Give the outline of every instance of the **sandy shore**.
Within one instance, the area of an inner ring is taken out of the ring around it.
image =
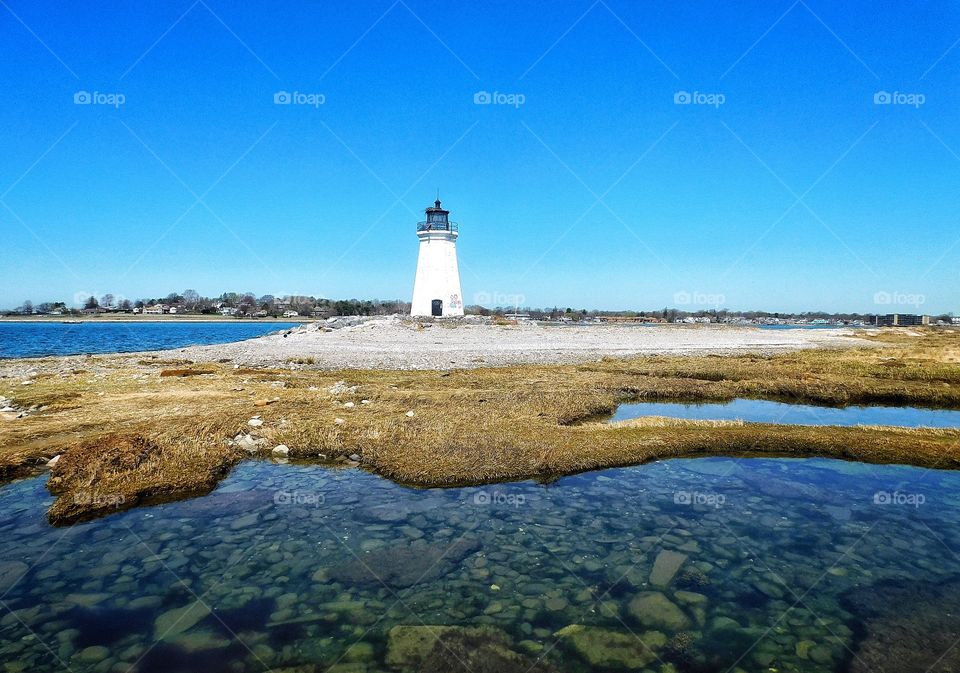
[[[521,364],[567,364],[598,360],[606,356],[617,357],[657,354],[686,355],[754,352],[764,354],[819,347],[842,347],[869,343],[852,337],[855,331],[847,329],[807,329],[769,330],[728,326],[639,326],[635,325],[541,326],[535,324],[512,326],[460,323],[423,324],[408,320],[386,318],[325,332],[321,324],[313,324],[245,341],[219,345],[189,347],[163,353],[198,362],[209,362],[229,358],[235,365],[276,366],[300,360],[307,366],[322,369],[448,369]]]

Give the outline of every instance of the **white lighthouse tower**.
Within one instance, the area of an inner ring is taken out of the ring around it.
[[[458,224],[449,221],[449,211],[441,208],[441,203],[438,196],[433,207],[426,208],[426,220],[417,224],[417,235],[419,239],[419,254],[411,310],[411,316],[463,316],[463,304],[456,252],[456,240],[458,236]]]

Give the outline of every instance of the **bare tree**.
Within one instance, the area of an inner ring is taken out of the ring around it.
[[[100,305],[105,307],[109,307],[114,305],[115,298],[113,294],[107,293],[102,297],[100,301]]]
[[[33,305],[32,301],[28,299],[24,301],[19,311],[24,314],[33,314]]]
[[[194,289],[186,289],[182,295],[185,306],[189,309],[195,309],[200,300],[200,295]]]

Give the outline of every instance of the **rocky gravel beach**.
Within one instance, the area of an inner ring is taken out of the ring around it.
[[[660,354],[677,355],[755,353],[770,354],[797,349],[867,345],[865,341],[854,339],[852,329],[802,329],[768,330],[738,326],[620,325],[548,326],[531,323],[496,325],[481,317],[427,322],[392,316],[373,318],[336,318],[241,342],[164,351],[197,362],[214,362],[225,358],[244,366],[273,366],[295,364],[330,370],[347,369],[435,370],[530,364],[566,364],[593,361],[606,357]]]

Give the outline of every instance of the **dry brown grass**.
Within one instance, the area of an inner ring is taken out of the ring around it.
[[[266,440],[266,451],[278,444],[289,446],[291,458],[316,461],[360,453],[364,468],[405,483],[434,486],[556,476],[590,469],[633,464],[664,457],[711,454],[817,456],[951,468],[960,468],[960,431],[811,427],[647,419],[609,426],[591,421],[629,400],[726,400],[738,397],[760,397],[829,404],[884,403],[960,408],[960,333],[924,329],[920,338],[892,330],[873,337],[883,348],[805,351],[775,356],[649,357],[562,366],[525,366],[449,371],[340,371],[233,369],[227,365],[204,365],[205,376],[162,376],[155,361],[142,366],[125,359],[100,358],[96,365],[110,368],[106,374],[84,371],[36,377],[35,384],[4,393],[23,406],[42,405],[40,413],[0,424],[0,472],[10,477],[61,453],[49,486],[59,497],[49,514],[54,521],[68,521],[117,507],[208,491],[245,454],[227,440],[250,430]],[[337,395],[328,390],[340,380],[355,390]],[[246,421],[259,414],[264,425],[252,429]]]

